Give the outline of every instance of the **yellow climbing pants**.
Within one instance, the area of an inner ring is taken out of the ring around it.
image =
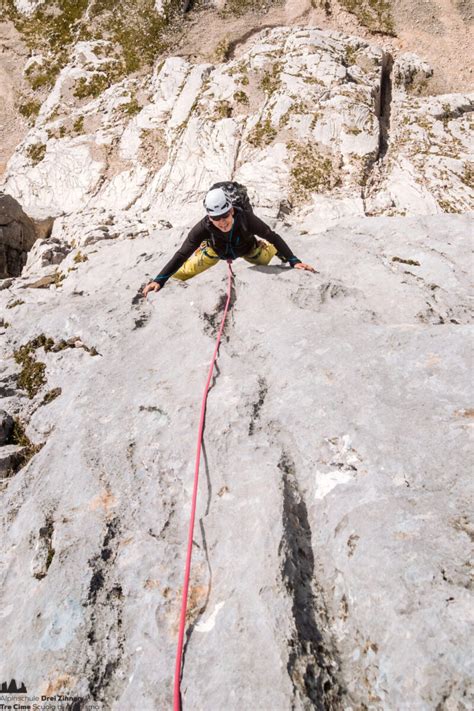
[[[174,278],[185,281],[203,272],[218,263],[220,259],[213,249],[204,241],[194,253],[181,267],[173,276]],[[257,240],[256,248],[242,257],[247,261],[253,264],[262,265],[267,265],[275,255],[277,251],[275,246],[263,240]]]

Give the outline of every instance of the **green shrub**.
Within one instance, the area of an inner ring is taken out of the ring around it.
[[[474,163],[467,161],[464,166],[464,170],[461,179],[464,184],[473,189],[474,189]]]
[[[81,77],[76,84],[73,93],[78,99],[89,97],[96,98],[112,84],[106,74],[94,74],[91,78]]]
[[[26,152],[28,156],[34,165],[38,164],[40,162],[44,159],[46,151],[46,145],[41,143],[36,143],[38,144],[33,144],[28,147]]]
[[[351,45],[346,45],[345,52],[345,57],[344,59],[346,66],[350,66],[356,63],[357,49],[357,48]]]
[[[393,36],[395,35],[393,16],[392,16],[390,0],[340,0],[342,6],[351,13],[355,15],[361,24],[366,27],[371,31],[375,33],[387,34]]]
[[[259,121],[251,131],[247,139],[250,144],[256,147],[262,147],[271,143],[277,134],[277,132],[273,127],[269,117],[263,121]]]
[[[142,108],[138,102],[135,96],[132,96],[127,104],[123,104],[121,108],[124,113],[130,116],[134,116],[140,112]]]
[[[79,251],[78,251],[74,257],[73,260],[75,264],[83,262],[88,261],[88,256],[83,254]]]
[[[274,93],[279,87],[281,83],[280,75],[282,66],[280,62],[276,62],[272,65],[271,69],[264,72],[260,82],[260,86],[262,90],[270,94]]]
[[[244,91],[240,90],[234,93],[233,97],[235,101],[242,104],[247,105],[249,104],[249,97]]]
[[[52,62],[47,69],[42,69],[28,74],[28,80],[33,90],[36,90],[42,87],[51,87],[53,86],[60,68],[55,62]]]
[[[48,69],[39,73],[38,75],[32,74],[31,81],[34,89],[44,85],[52,85],[61,68],[66,64],[69,58],[68,49],[75,39],[79,25],[89,4],[88,0],[56,0],[56,2],[42,3],[31,15],[24,15],[17,11],[12,0],[3,0],[7,6],[7,13],[29,48],[48,55]]]
[[[229,58],[230,45],[228,37],[224,37],[217,45],[214,51],[214,57],[215,61],[220,63],[222,62],[226,62]]]
[[[39,112],[41,105],[39,101],[35,100],[31,100],[19,106],[19,110],[20,114],[27,118],[37,116]]]
[[[83,133],[84,129],[84,116],[80,116],[74,121],[73,126],[73,131],[78,134],[79,134]]]
[[[22,366],[17,382],[19,387],[27,392],[29,399],[33,398],[36,394],[46,382],[45,373],[46,368],[45,364],[36,360],[35,353],[36,349],[40,347],[44,347],[45,351],[50,350],[55,341],[45,337],[43,333],[41,335],[22,346],[14,352],[14,356],[15,362]]]
[[[144,66],[151,65],[173,40],[171,31],[175,19],[179,18],[181,31],[182,19],[182,0],[164,0],[164,17],[155,11],[155,0],[124,0],[119,3],[109,0],[52,0],[42,3],[31,15],[25,15],[17,11],[13,0],[2,0],[2,10],[13,23],[30,49],[45,56],[47,69],[42,69],[37,73],[32,69],[30,80],[34,88],[52,84],[59,72],[70,61],[71,47],[79,40],[108,40],[116,48],[115,55],[116,67],[114,71],[107,70],[109,85]],[[106,50],[98,47],[98,54]],[[94,95],[87,92],[86,96]]]
[[[213,118],[216,119],[228,118],[232,116],[232,107],[228,101],[221,101],[216,105]]]
[[[437,199],[438,204],[445,213],[456,214],[462,213],[462,209],[461,205],[452,202],[443,198]]]
[[[48,404],[58,397],[62,393],[62,389],[58,387],[47,392],[44,397],[41,404],[43,405]]]
[[[226,17],[231,15],[235,16],[239,16],[244,14],[255,9],[258,4],[253,0],[227,0],[224,8],[221,12],[222,16]]]
[[[67,276],[59,271],[54,272],[54,281],[53,283],[58,287],[60,286],[66,277]]]
[[[10,443],[24,448],[12,471],[6,475],[10,475],[16,472],[28,463],[31,458],[42,449],[45,443],[37,444],[33,444],[26,434],[26,425],[17,417],[12,418],[14,420],[12,432],[10,439]]]
[[[308,199],[313,192],[321,192],[329,190],[338,185],[340,181],[339,177],[330,157],[319,152],[317,148],[314,144],[299,144],[294,142],[290,142],[287,147],[292,157],[292,163],[290,171],[290,191],[293,199],[299,201]]]

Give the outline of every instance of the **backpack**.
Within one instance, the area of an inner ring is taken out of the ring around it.
[[[227,181],[225,182],[219,182],[212,185],[210,189],[221,188],[231,202],[234,207],[237,207],[245,211],[253,213],[253,209],[249,199],[247,189],[245,186],[234,181]]]

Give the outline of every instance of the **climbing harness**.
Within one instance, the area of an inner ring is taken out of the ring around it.
[[[187,602],[189,585],[193,538],[198,486],[199,471],[203,434],[208,393],[213,372],[219,349],[221,339],[230,302],[234,274],[232,270],[232,259],[227,259],[228,273],[227,299],[210,366],[202,400],[200,420],[199,424],[193,489],[187,551],[180,617],[175,667],[173,711],[181,711],[180,684],[181,676],[183,644],[186,621]]]

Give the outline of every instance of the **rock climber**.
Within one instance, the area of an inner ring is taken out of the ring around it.
[[[291,267],[315,273],[315,268],[302,262],[293,253],[285,241],[251,211],[244,210],[233,204],[222,188],[218,187],[208,191],[204,200],[204,205],[207,215],[192,228],[182,245],[158,275],[144,287],[143,292],[145,298],[149,292],[162,289],[170,277],[185,281],[203,272],[218,263],[220,259],[231,260],[242,257],[253,265],[267,265],[275,255],[283,262],[288,262]]]

